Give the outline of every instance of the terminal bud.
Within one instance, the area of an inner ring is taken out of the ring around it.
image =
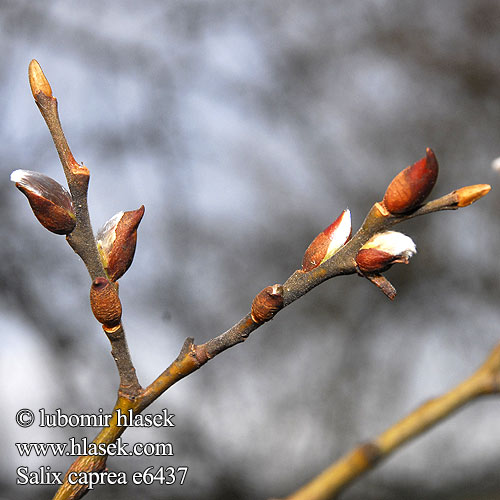
[[[456,198],[458,207],[465,207],[470,205],[484,196],[491,190],[491,186],[487,184],[476,184],[478,185],[467,186],[456,190],[453,194]]]
[[[37,93],[41,92],[47,96],[52,98],[52,90],[50,85],[41,68],[40,64],[34,58],[29,65],[29,69],[28,73],[29,77],[29,81],[32,93],[35,98]]]

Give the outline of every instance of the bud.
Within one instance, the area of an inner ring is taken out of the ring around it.
[[[27,197],[34,214],[42,225],[51,232],[58,234],[68,234],[72,232],[76,224],[76,218],[71,197],[64,187],[51,178],[43,174],[37,172],[26,170],[15,170],[9,178],[15,183],[17,188]]]
[[[39,64],[34,58],[30,63],[28,72],[29,76],[29,81],[32,93],[35,98],[37,93],[41,92],[50,97],[52,97],[52,89]]]
[[[438,174],[438,163],[432,150],[428,147],[426,151],[426,156],[402,171],[394,178],[388,187],[384,196],[383,202],[388,211],[394,214],[405,214],[414,210],[425,200],[432,190],[436,182]]]
[[[458,207],[465,207],[470,205],[484,196],[491,190],[491,186],[487,184],[476,184],[478,185],[467,186],[454,191],[453,195],[456,197]]]
[[[107,279],[103,277],[98,277],[92,283],[90,291],[90,302],[93,314],[97,320],[104,326],[109,328],[117,326],[120,322],[121,319],[122,309],[116,286]]]
[[[360,249],[356,257],[356,263],[361,271],[370,273],[383,271],[396,263],[403,263],[408,264],[410,259],[416,252],[416,247],[411,238],[401,233],[393,231],[386,231],[388,232],[379,233],[374,236],[366,243]]]
[[[345,209],[339,217],[329,226],[314,239],[305,252],[302,263],[302,271],[307,272],[315,268],[330,258],[350,239],[351,233],[351,215],[349,209]]]
[[[275,285],[267,287],[257,294],[252,303],[251,312],[251,316],[253,321],[258,324],[271,320],[278,311],[283,308],[284,303],[283,296],[283,286],[279,284],[275,284]]]
[[[142,205],[139,209],[132,211],[118,213],[105,223],[97,233],[97,245],[103,265],[111,281],[116,281],[126,272],[132,263],[135,251],[137,239],[137,229],[146,209]]]

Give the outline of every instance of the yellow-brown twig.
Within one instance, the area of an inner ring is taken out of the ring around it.
[[[380,460],[386,458],[402,445],[443,420],[453,412],[482,395],[500,393],[500,343],[493,350],[481,367],[472,375],[447,393],[425,403],[388,429],[373,440],[357,447],[334,463],[314,479],[286,498],[286,500],[330,500],[334,498],[348,485],[364,473],[371,469]]]

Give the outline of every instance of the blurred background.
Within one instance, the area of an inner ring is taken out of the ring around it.
[[[226,330],[247,313],[253,296],[268,284],[283,283],[298,266],[310,241],[349,206],[355,231],[395,174],[433,148],[441,165],[434,198],[464,185],[489,182],[494,189],[483,201],[457,212],[442,212],[397,226],[416,241],[418,252],[409,266],[395,266],[387,274],[399,292],[393,304],[368,281],[352,276],[332,280],[313,290],[252,335],[246,343],[229,350],[175,386],[147,410],[154,414],[165,408],[176,415],[174,429],[128,429],[125,442],[172,442],[175,457],[109,458],[108,468],[130,474],[152,466],[189,466],[184,486],[100,486],[87,498],[208,499],[265,499],[289,494],[357,444],[378,434],[424,401],[445,392],[475,370],[499,340],[499,235],[498,226],[500,174],[490,166],[500,154],[500,4],[495,0],[383,1],[153,1],[55,1],[0,0],[1,73],[0,214],[2,237],[0,248],[2,423],[0,434],[0,499],[51,498],[56,488],[14,485],[18,466],[66,471],[69,457],[19,457],[14,442],[67,442],[70,436],[94,438],[97,429],[18,427],[13,417],[20,408],[75,413],[110,412],[119,382],[108,344],[88,305],[89,276],[63,238],[49,233],[36,221],[25,199],[8,179],[17,168],[41,171],[62,183],[64,179],[52,141],[30,93],[26,71],[32,57],[39,61],[58,99],[61,120],[74,155],[91,169],[89,203],[95,231],[116,212],[146,206],[133,267],[119,282],[128,341],[142,385],[147,385],[176,357],[187,335],[201,343]],[[343,499],[499,499],[500,399],[491,397],[475,402],[392,456],[342,494]]]

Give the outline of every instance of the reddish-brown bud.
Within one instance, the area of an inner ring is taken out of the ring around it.
[[[257,294],[252,303],[251,316],[253,321],[258,324],[271,320],[278,311],[283,308],[284,303],[283,294],[283,286],[279,284],[275,284],[275,285],[267,287]]]
[[[26,170],[17,170],[11,173],[10,179],[15,183],[17,188],[27,197],[34,214],[42,225],[51,232],[58,234],[68,234],[72,232],[76,224],[76,220],[71,197],[64,187],[53,179],[43,174],[37,172]]]
[[[396,263],[403,263],[408,264],[410,259],[416,252],[416,248],[414,242],[407,236],[401,233],[392,231],[379,233],[369,240],[359,251],[356,257],[356,262],[359,269],[363,272],[371,273],[383,271]]]
[[[137,237],[137,230],[145,211],[144,205],[139,208],[139,209],[132,211],[118,213],[104,224],[97,234],[97,244],[103,265],[111,281],[116,281],[126,272],[132,263],[135,252]]]
[[[358,266],[361,270],[365,272],[369,272],[382,271],[388,267],[392,264],[395,263],[394,256],[388,253],[371,248],[372,249],[361,249],[358,253],[356,257],[356,262]]]
[[[396,214],[404,214],[415,210],[425,200],[432,190],[436,182],[438,174],[438,162],[432,150],[428,147],[426,151],[426,156],[402,171],[393,179],[387,189],[383,199],[383,203],[389,212]]]
[[[41,92],[50,97],[52,97],[52,89],[39,64],[34,58],[30,63],[28,72],[30,85],[33,96],[36,97],[37,92]]]
[[[122,313],[121,303],[118,295],[117,286],[104,277],[98,277],[92,283],[90,291],[90,302],[93,314],[97,320],[104,326],[108,328],[117,326],[120,322]]]
[[[330,258],[350,239],[351,233],[351,217],[349,209],[345,209],[340,216],[314,239],[305,252],[302,263],[302,271],[307,272],[315,268]]]

